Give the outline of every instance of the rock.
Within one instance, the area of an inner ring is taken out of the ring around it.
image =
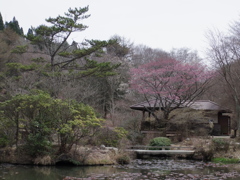
[[[105,147],[106,150],[114,152],[115,155],[119,154],[118,153],[118,148],[112,147]]]
[[[187,176],[194,179],[195,177],[191,174],[187,174]]]
[[[101,149],[105,149],[106,148],[105,145],[101,145],[100,147]]]

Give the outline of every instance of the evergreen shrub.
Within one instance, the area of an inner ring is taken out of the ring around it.
[[[5,147],[9,144],[9,141],[7,137],[6,136],[2,136],[1,138],[0,136],[0,148]]]
[[[171,140],[169,138],[165,137],[155,137],[157,138],[153,138],[150,142],[149,145],[152,146],[170,146],[171,144]],[[163,148],[157,148],[161,150]],[[151,148],[152,150],[154,149],[152,148]],[[155,148],[154,148],[155,150],[157,149]]]
[[[123,155],[119,155],[116,159],[117,163],[122,165],[125,164],[129,164],[131,160],[130,161],[130,157],[126,154],[121,154]]]
[[[44,135],[42,135],[39,133],[35,134],[32,134],[28,135],[27,142],[25,146],[26,152],[30,155],[34,157],[45,155],[47,155],[51,153],[52,149],[52,143],[49,141],[47,139]]]
[[[98,146],[103,144],[104,145],[108,147],[118,147],[120,143],[121,140],[126,138],[128,134],[128,130],[127,132],[123,127],[115,127],[114,129],[106,128],[102,128],[96,136],[95,142],[92,142],[92,145],[96,145]]]

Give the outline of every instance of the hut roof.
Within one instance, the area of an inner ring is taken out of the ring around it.
[[[189,103],[185,103],[186,105],[182,104],[179,108],[187,107],[198,110],[214,110],[224,112],[230,112],[232,111],[228,109],[223,107],[212,101],[208,100],[196,100],[196,101]],[[142,111],[148,108],[150,109],[153,108],[157,109],[161,108],[159,106],[160,103],[154,99],[151,100],[147,101],[146,101],[132,105],[130,108],[136,110],[140,110]],[[174,107],[174,105],[171,106]]]

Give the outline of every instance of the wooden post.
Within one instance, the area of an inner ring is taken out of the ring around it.
[[[142,121],[145,121],[145,110],[143,110],[142,119]]]

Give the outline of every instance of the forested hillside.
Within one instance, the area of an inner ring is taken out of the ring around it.
[[[187,48],[174,49],[170,52],[166,52],[160,49],[153,49],[143,45],[136,45],[123,37],[115,36],[106,41],[94,40],[86,40],[82,42],[71,41],[70,37],[74,33],[80,33],[88,28],[83,23],[89,18],[88,7],[69,9],[65,15],[46,19],[46,25],[41,25],[35,28],[30,28],[26,35],[14,16],[13,21],[4,23],[0,13],[0,147],[25,145],[31,155],[36,156],[52,152],[54,143],[60,144],[56,153],[68,152],[74,144],[83,144],[115,146],[119,146],[121,142],[136,143],[141,139],[140,129],[141,113],[131,111],[130,105],[153,98],[158,98],[167,102],[178,103],[178,107],[187,101],[192,101],[196,99],[209,99],[228,106],[235,109],[236,124],[240,116],[239,83],[238,69],[239,63],[239,36],[238,31],[239,24],[233,25],[234,34],[230,37],[214,36],[213,33],[209,51],[215,67],[206,67],[203,60],[199,57],[197,52]],[[170,105],[165,104],[165,115],[163,119],[167,120],[171,111]],[[149,111],[157,120],[162,122],[161,118],[156,116],[154,112]]]
[[[89,17],[87,16],[88,7],[71,9],[65,15],[47,19],[50,26],[42,25],[36,28],[31,28],[26,35],[18,34],[15,29],[10,26],[6,23],[0,33],[1,53],[0,52],[1,72],[0,86],[1,116],[1,138],[0,142],[1,146],[9,146],[22,144],[26,144],[33,155],[40,155],[48,152],[52,145],[57,142],[64,145],[60,145],[59,149],[59,153],[65,152],[69,150],[73,144],[91,142],[91,145],[99,145],[104,144],[110,146],[118,146],[118,141],[130,134],[123,128],[136,123],[134,117],[131,116],[129,106],[134,102],[134,98],[127,98],[134,95],[129,92],[128,87],[130,62],[132,54],[131,43],[120,37],[116,36],[111,39],[106,41],[92,40],[86,40],[83,42],[69,42],[70,35],[75,32],[80,32],[88,28],[81,22]],[[133,127],[133,133],[139,129]],[[51,139],[54,135],[58,139]],[[106,139],[101,139],[104,135]],[[39,142],[35,145],[33,142]],[[128,116],[129,121],[126,120]]]

